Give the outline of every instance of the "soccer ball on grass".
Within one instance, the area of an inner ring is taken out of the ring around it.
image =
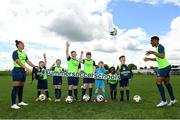
[[[135,95],[133,98],[133,100],[137,103],[139,103],[141,101],[141,97],[139,95]]]

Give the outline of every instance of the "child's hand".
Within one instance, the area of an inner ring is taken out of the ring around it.
[[[149,58],[145,57],[143,60],[146,62],[149,61]]]
[[[40,70],[40,67],[36,66],[35,67],[36,70]]]
[[[66,42],[66,47],[69,47],[70,45],[70,43],[68,42]]]
[[[25,71],[28,73],[32,72],[30,71],[32,70],[28,68],[26,67],[25,66]]]
[[[46,54],[44,53],[43,52],[43,57],[46,58]]]

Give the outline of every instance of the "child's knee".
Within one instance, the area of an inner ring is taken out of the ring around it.
[[[123,88],[126,90],[129,90],[129,87],[127,86]]]
[[[72,90],[73,88],[72,84],[71,86],[70,84],[68,87],[69,90]]]
[[[77,89],[77,86],[73,86],[73,89]]]
[[[98,93],[98,90],[100,89],[96,88],[95,92]]]
[[[102,88],[102,92],[105,92],[105,90],[106,89]]]
[[[89,88],[93,88],[93,84],[91,82],[89,85]]]
[[[124,87],[120,87],[120,90],[124,90]]]
[[[84,84],[83,87],[85,90],[87,88],[87,84]]]

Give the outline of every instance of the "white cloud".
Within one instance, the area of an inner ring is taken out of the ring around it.
[[[146,49],[152,49],[150,45],[146,45],[148,38],[147,33],[141,28],[123,29],[116,26],[118,30],[118,35],[115,37],[110,36],[109,32],[114,25],[113,22],[113,17],[111,13],[107,10],[107,6],[110,0],[79,0],[78,2],[73,0],[52,0],[54,1],[46,0],[8,0],[6,1],[0,1],[0,8],[3,8],[0,12],[0,16],[2,16],[0,20],[0,43],[5,43],[10,45],[14,44],[14,40],[17,39],[24,41],[26,46],[26,50],[30,60],[37,65],[39,60],[42,60],[42,53],[46,53],[48,60],[48,67],[58,58],[62,59],[62,64],[65,68],[67,66],[66,62],[65,53],[65,41],[70,41],[71,43],[70,50],[76,50],[79,56],[81,49],[85,52],[92,51],[93,57],[96,61],[102,60],[106,63],[110,65],[114,65],[118,64],[118,57],[121,55],[127,55],[127,63],[134,63],[140,66],[148,65],[152,65],[152,63],[144,63],[142,59],[143,59]],[[162,40],[166,41],[165,44],[172,44],[171,40],[178,42],[177,37],[180,38],[179,29],[178,27],[180,23],[179,17],[178,17],[172,21],[171,26],[171,30],[167,35],[161,36]],[[0,59],[1,62],[0,69],[12,68],[12,62],[11,53],[5,50],[0,49],[1,51],[0,53],[2,57]],[[172,53],[177,54],[177,50],[171,50],[167,53]],[[176,44],[173,43],[173,48],[177,48]],[[174,57],[172,59],[177,59],[180,57]],[[7,49],[11,49],[8,46]],[[15,49],[15,46],[12,47]]]
[[[167,48],[167,55],[173,63],[178,64],[180,64],[179,60],[180,58],[179,54],[180,48],[179,50],[180,38],[179,40],[180,36],[180,17],[176,17],[171,23],[171,27],[170,25],[171,31],[169,32],[165,35],[161,37],[161,41],[163,45],[164,44]]]
[[[180,0],[164,0],[164,3],[171,3],[177,6],[180,6]]]
[[[128,0],[132,2],[140,3],[140,2],[149,4],[154,5],[161,3],[166,4],[172,4],[176,6],[180,6],[180,0]]]

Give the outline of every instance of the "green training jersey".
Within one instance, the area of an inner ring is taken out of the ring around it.
[[[64,71],[64,69],[60,66],[54,66],[52,69],[53,71],[58,72]]]
[[[108,80],[110,84],[117,84],[118,80],[110,79]],[[116,74],[109,73],[109,75],[114,75]]]
[[[88,74],[94,73],[95,63],[95,61],[91,59],[85,59],[83,60],[84,68],[84,72]]]
[[[158,69],[162,69],[168,67],[170,64],[166,57],[162,58],[156,57],[156,60],[158,64]],[[155,52],[163,54],[165,54],[165,52],[164,48],[160,43],[156,48]]]
[[[12,56],[13,58],[14,63],[14,67],[20,67],[16,62],[16,61],[18,58],[20,62],[24,65],[25,65],[26,61],[27,60],[28,60],[26,53],[23,51],[15,50],[17,51],[14,51]]]
[[[80,62],[76,59],[72,59],[70,56],[67,58],[68,62],[68,72],[70,72],[74,73],[79,72],[79,70],[81,67]]]

